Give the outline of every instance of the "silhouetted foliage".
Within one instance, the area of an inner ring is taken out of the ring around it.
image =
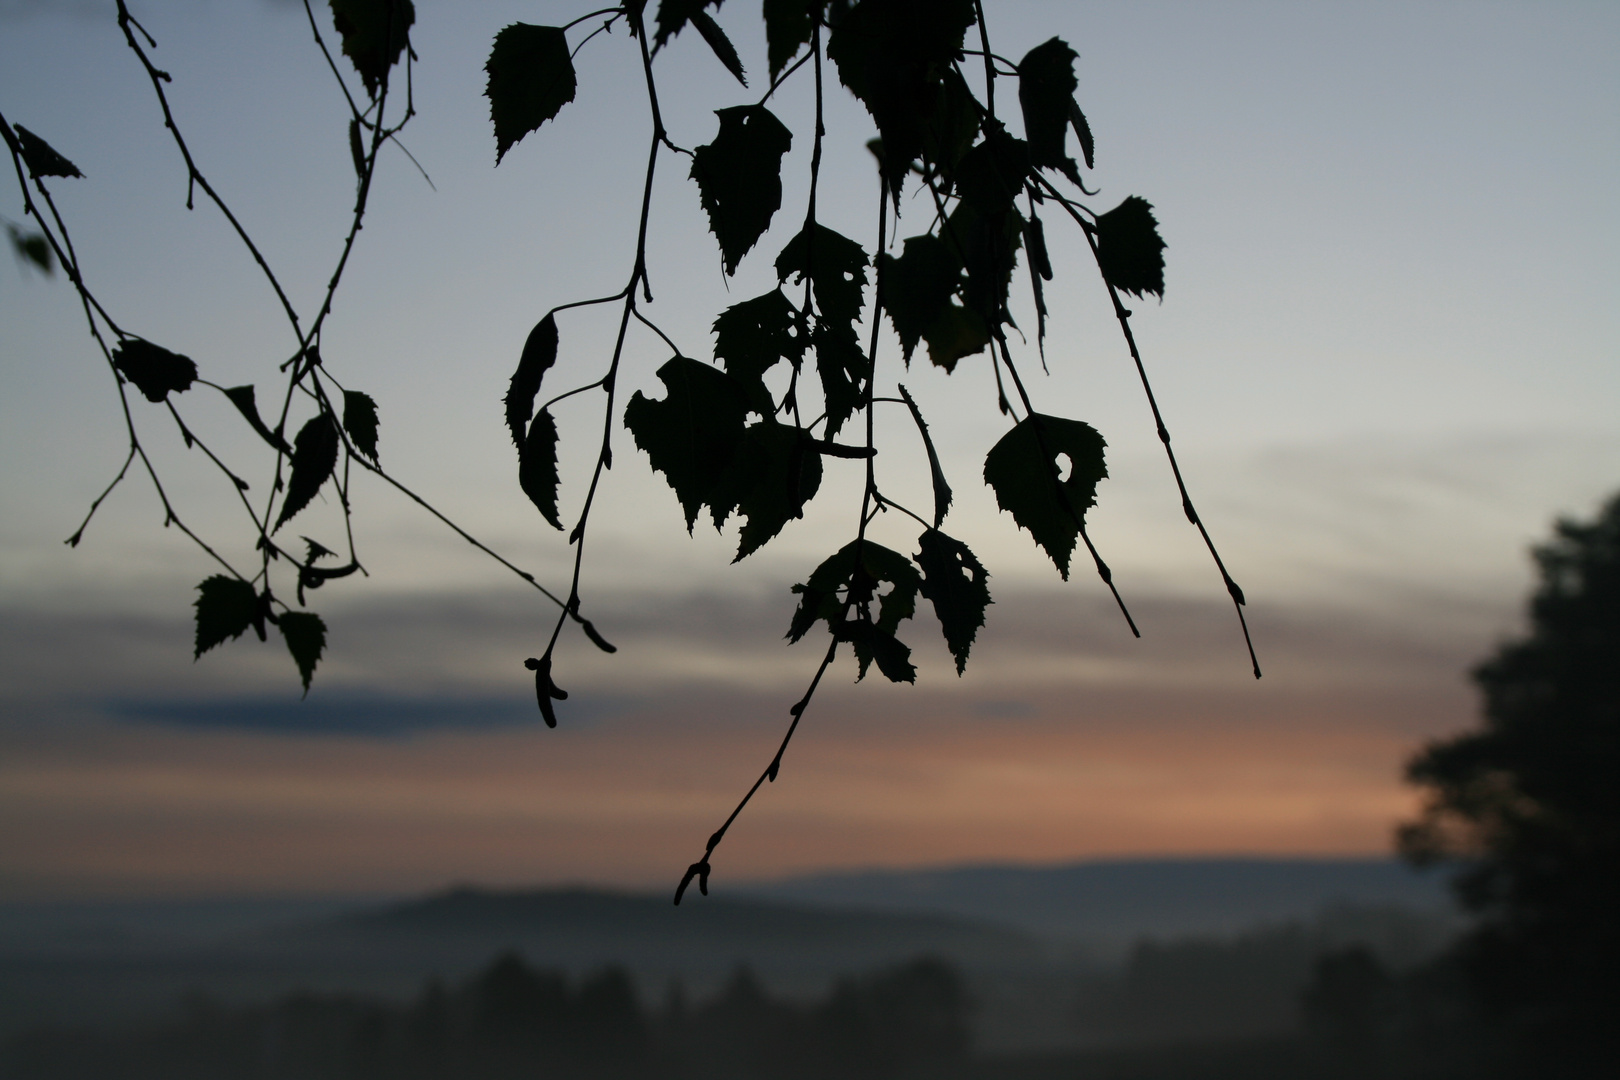
[[[1432,744],[1411,761],[1407,775],[1427,791],[1428,803],[1421,818],[1400,830],[1399,847],[1414,861],[1457,860],[1465,867],[1455,881],[1459,900],[1482,919],[1452,959],[1497,1028],[1531,1049],[1558,1049],[1570,1060],[1561,1075],[1573,1075],[1580,1059],[1620,1061],[1620,820],[1620,565],[1620,499],[1617,495],[1591,523],[1559,521],[1553,540],[1533,551],[1541,581],[1529,605],[1530,627],[1527,636],[1504,645],[1473,674],[1484,695],[1484,728]]]
[[[566,531],[574,568],[564,596],[489,549],[383,469],[378,398],[341,384],[320,350],[327,317],[368,209],[380,149],[398,138],[414,115],[411,0],[328,0],[329,19],[364,93],[354,93],[323,35],[313,0],[302,3],[313,36],[348,105],[347,141],[357,180],[352,221],[318,307],[310,319],[290,301],[288,289],[198,164],[168,104],[170,74],[153,66],[155,41],[124,0],[116,0],[117,23],[155,93],[168,137],[186,165],[188,201],[197,193],[215,205],[252,258],[287,316],[290,355],[271,376],[281,403],[269,420],[259,414],[255,387],[209,383],[192,360],[144,339],[97,301],[46,182],[84,175],[41,137],[0,117],[25,210],[38,234],[8,224],[15,252],[48,273],[59,262],[78,293],[123,403],[130,452],[69,542],[76,546],[104,498],[139,460],[163,504],[165,524],[179,527],[222,570],[199,585],[195,654],[277,624],[307,693],[325,648],[325,625],[316,614],[293,609],[273,579],[296,581],[297,609],[309,591],[362,570],[353,527],[351,473],[372,474],[404,493],[558,606],[557,620],[539,655],[524,662],[536,674],[537,705],[548,727],[565,697],[552,679],[561,632],[571,620],[602,651],[616,651],[583,615],[580,581],[597,490],[612,462],[617,420],[667,480],[690,532],[705,505],[717,529],[739,518],[737,561],[761,549],[803,514],[839,460],[865,471],[851,543],[824,559],[800,589],[806,598],[788,636],[793,642],[824,621],[827,648],[761,778],[716,831],[674,894],[677,904],[691,881],[707,892],[711,854],[762,783],[776,780],[788,743],[823,676],[845,644],[857,659],[859,679],[874,665],[887,680],[914,683],[917,669],[898,622],[914,615],[918,590],[931,601],[959,676],[986,617],[990,572],[962,541],[942,531],[952,492],[915,398],[880,365],[881,328],[887,314],[907,366],[919,343],[947,374],[964,364],[990,368],[993,398],[1010,431],[987,451],[982,477],[1065,578],[1081,541],[1134,635],[1139,632],[1085,523],[1106,472],[1104,437],[1086,422],[1039,410],[1013,353],[1021,338],[1010,292],[1020,257],[1027,262],[1037,320],[1036,344],[1045,367],[1046,283],[1054,279],[1047,229],[1037,211],[1068,218],[1092,255],[1152,413],[1187,519],[1198,529],[1232,598],[1255,677],[1260,671],[1243,614],[1244,598],[1190,502],[1121,295],[1163,297],[1165,244],[1147,200],[1133,196],[1099,213],[1081,171],[1096,168],[1095,138],[1076,97],[1078,52],[1053,36],[1016,62],[995,52],[982,0],[767,0],[762,9],[771,82],[758,99],[714,109],[718,129],[702,144],[702,132],[671,133],[658,100],[658,54],[689,27],[744,89],[747,67],[717,19],[721,0],[627,0],[558,26],[512,24],[495,33],[484,71],[498,166],[572,102],[579,86],[575,64],[605,30],[635,51],[644,71],[649,143],[638,225],[623,287],[611,295],[555,303],[533,326],[502,403],[519,459],[518,486],[549,526]],[[652,320],[648,236],[659,159],[668,153],[690,157],[688,172],[730,278],[770,228],[783,203],[783,162],[796,135],[767,107],[773,97],[801,92],[814,107],[803,223],[772,258],[777,288],[732,306],[714,320],[714,347],[683,347]],[[187,447],[198,449],[231,480],[250,526],[248,556],[221,551],[185,525],[141,442],[128,382],[179,426]],[[817,217],[827,93],[837,79],[870,113],[875,237],[851,238]],[[218,390],[271,451],[262,487],[250,498],[251,485],[194,435],[175,399],[195,386]],[[929,463],[934,513],[918,515],[878,482],[875,416],[904,404],[919,432]],[[543,378],[567,348],[565,313],[596,305],[616,306],[620,331],[598,376],[541,401]],[[562,489],[559,410],[601,394],[601,444],[587,449],[591,480],[582,495]],[[281,546],[278,533],[330,491],[342,513],[343,542],[312,540],[305,559]],[[881,546],[868,533],[880,513],[913,517],[924,528],[915,557]],[[662,362],[663,399],[618,396],[627,363]],[[908,188],[932,215],[917,235],[893,237]],[[997,112],[997,81],[1015,80],[1022,138]],[[852,425],[858,442],[835,440]]]

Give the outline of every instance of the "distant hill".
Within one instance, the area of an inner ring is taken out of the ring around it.
[[[665,893],[650,895],[582,888],[530,891],[498,891],[462,887],[435,896],[268,931],[237,942],[235,947],[350,962],[402,964],[417,970],[461,971],[486,962],[496,952],[513,948],[535,964],[575,971],[617,963],[647,977],[717,980],[743,964],[781,980],[816,980],[931,953],[970,967],[1022,966],[1040,962],[1047,950],[1036,936],[984,920],[939,914],[833,908],[755,897],[696,897],[676,909]]]
[[[1441,875],[1418,872],[1393,859],[1200,858],[1096,860],[1061,866],[988,865],[905,871],[864,871],[799,877],[738,887],[738,891],[764,898],[863,910],[931,912],[999,922],[1042,937],[1104,947],[1126,944],[1138,938],[1233,934],[1260,924],[1310,920],[1329,909],[1397,907],[1432,913],[1449,908],[1450,900]]]
[[[300,989],[404,997],[416,995],[431,975],[457,982],[512,949],[533,965],[578,975],[611,964],[626,967],[647,999],[656,1001],[678,980],[692,996],[707,996],[739,965],[748,965],[776,992],[800,997],[823,993],[831,979],[931,954],[966,972],[979,1004],[978,1028],[988,1044],[1033,1046],[1076,1035],[1076,994],[1096,979],[1106,1000],[1118,998],[1108,966],[1127,964],[1135,940],[1239,935],[1263,924],[1300,923],[1278,936],[1219,946],[1226,968],[1277,951],[1279,1017],[1291,1007],[1294,984],[1319,945],[1364,939],[1393,960],[1427,954],[1446,936],[1448,903],[1441,883],[1387,860],[1108,860],[1057,867],[990,866],[836,874],[729,888],[673,906],[667,892],[643,894],[585,888],[526,890],[459,888],[414,900],[336,899],[141,902],[59,905],[0,904],[0,1036],[39,1023],[92,1023],[152,1015],[196,991],[226,1002],[262,1001]]]
[[[707,994],[742,964],[750,967],[779,992],[820,994],[832,978],[930,954],[978,971],[1042,966],[1048,949],[1033,935],[994,924],[947,915],[831,909],[762,898],[696,897],[676,909],[665,891],[652,895],[589,889],[506,891],[460,888],[422,899],[364,906],[339,914],[311,915],[308,902],[288,902],[279,920],[271,903],[260,909],[265,921],[252,930],[241,929],[242,911],[228,910],[219,922],[232,928],[206,937],[160,936],[130,926],[129,905],[115,908],[123,926],[113,934],[76,933],[58,920],[49,936],[29,938],[14,908],[9,933],[0,936],[0,1035],[39,1023],[96,1022],[138,1017],[172,1007],[183,995],[200,992],[225,1001],[252,1002],[299,990],[378,994],[395,998],[418,993],[430,975],[459,981],[510,949],[534,966],[579,974],[613,964],[629,970],[644,993],[657,998],[677,979],[692,993]],[[159,905],[146,905],[145,912],[170,932],[176,919]],[[94,918],[91,906],[78,905],[80,918]]]

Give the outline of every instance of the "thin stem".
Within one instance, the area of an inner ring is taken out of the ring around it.
[[[234,214],[197,167],[189,149],[174,119],[162,84],[171,77],[153,65],[145,51],[135,39],[131,26],[134,21],[127,8],[125,0],[117,0],[118,22],[129,46],[137,55],[146,71],[160,103],[165,123],[182,155],[188,171],[188,186],[200,187],[226,218],[261,269],[280,302],[295,331],[299,330],[298,316],[280,283],[265,258]],[[188,210],[192,202],[188,196]]]
[[[877,492],[875,498],[877,509],[884,509],[888,507],[893,507],[915,520],[926,529],[932,531],[936,526],[903,505]]]
[[[1255,678],[1260,679],[1262,675],[1243,609],[1246,603],[1243,592],[1227,570],[1205,526],[1193,505],[1171,444],[1171,438],[1158,405],[1129,321],[1131,313],[1124,305],[1117,290],[1102,272],[1100,254],[1093,227],[1061,196],[1045,178],[1037,176],[1039,183],[1049,191],[1079,225],[1090,247],[1113,306],[1116,317],[1136,369],[1154,420],[1157,434],[1164,448],[1180,495],[1185,516],[1196,527],[1220,573],[1224,584],[1234,604]]]
[[[997,76],[990,47],[982,0],[975,0],[975,11],[982,48],[986,82],[986,112],[993,121],[996,117],[995,100],[995,80]]]
[[[579,518],[569,538],[576,546],[569,596],[543,654],[543,661],[549,664],[565,619],[571,615],[577,617],[586,535],[590,514],[603,472],[611,464],[611,438],[615,416],[616,380],[623,353],[629,321],[636,307],[636,287],[639,282],[650,303],[651,295],[647,280],[646,248],[652,195],[659,151],[668,142],[657,95],[651,56],[647,47],[644,23],[639,15],[631,14],[631,25],[640,49],[652,123],[652,128],[639,221],[634,263],[631,275],[622,293],[624,304],[609,368],[599,383],[606,393],[601,447],[593,467],[592,476]]]

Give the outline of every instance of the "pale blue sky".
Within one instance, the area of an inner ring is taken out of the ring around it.
[[[1440,645],[1429,677],[1453,704],[1392,740],[1366,774],[1392,793],[1401,745],[1466,716],[1458,677],[1465,660],[1509,628],[1527,573],[1523,550],[1558,512],[1588,513],[1620,477],[1620,10],[1609,4],[1023,3],[989,4],[997,51],[1013,56],[1056,33],[1080,51],[1080,98],[1098,138],[1099,209],[1135,193],[1154,202],[1168,246],[1165,303],[1135,303],[1137,333],[1200,508],[1253,602],[1257,624],[1330,626],[1352,614],[1366,643],[1410,632]],[[404,139],[435,180],[431,191],[401,154],[389,155],[330,329],[324,355],[342,379],[379,399],[384,463],[481,535],[559,584],[568,551],[519,493],[498,403],[526,332],[554,304],[616,290],[627,272],[647,126],[638,73],[622,33],[585,47],[578,100],[495,168],[481,70],[493,32],[511,21],[562,22],[587,8],[559,3],[418,3],[417,118]],[[171,531],[139,478],[110,500],[77,552],[60,544],[123,457],[117,402],[67,287],[0,259],[0,601],[14,637],[49,612],[52,642],[100,641],[95,668],[8,659],[14,730],[37,731],[53,709],[98,716],[96,702],[293,690],[285,660],[243,648],[190,664],[186,621],[193,583],[212,571]],[[212,209],[183,210],[184,178],[149,91],[103,3],[0,2],[0,109],[47,138],[88,176],[55,184],[96,292],[128,327],[191,356],[219,383],[264,382],[291,342],[267,291]],[[343,108],[295,4],[170,0],[135,5],[175,78],[171,100],[203,167],[242,216],[300,303],[313,304],[337,249],[352,192]],[[509,613],[506,578],[375,484],[359,487],[362,555],[374,576],[321,594],[334,626],[333,659],[316,690],[523,694],[524,625],[537,634],[547,612]],[[1117,331],[1071,237],[1058,237],[1048,377],[1032,379],[1038,408],[1091,421],[1111,444],[1092,529],[1127,594],[1217,607],[1223,594],[1179,508]],[[585,579],[645,647],[630,667],[610,670],[574,655],[602,694],[633,670],[667,672],[694,661],[677,620],[634,616],[682,595],[788,610],[786,587],[847,538],[856,491],[832,478],[805,519],[744,565],[728,567],[735,535],[683,537],[675,501],[621,432]],[[1084,573],[1065,586],[977,481],[983,453],[1001,430],[982,366],[902,372],[891,340],[878,361],[915,391],[936,430],[959,500],[948,527],[975,546],[1002,589],[1095,601],[1098,585]],[[688,353],[707,359],[713,313],[769,286],[769,263],[802,211],[807,139],[786,160],[784,212],[728,290],[684,167],[666,158],[655,201],[652,314]],[[689,147],[713,137],[713,109],[749,100],[692,34],[658,60],[672,138]],[[834,90],[821,216],[871,246],[872,192],[864,112]],[[420,601],[495,605],[475,655],[424,632],[408,639],[434,659],[387,654],[361,631]],[[194,468],[156,410],[141,418],[188,519],[241,556],[246,546],[215,474]],[[603,313],[565,317],[555,386],[597,377],[611,320]],[[578,505],[600,403],[592,395],[562,414],[565,517]],[[903,411],[880,441],[886,488],[925,504],[926,475]],[[712,685],[792,688],[809,672],[810,656],[787,651],[744,672],[722,663],[703,669]],[[756,79],[765,64],[755,2],[732,0],[720,14]],[[252,451],[228,406],[196,397],[186,415],[229,450]],[[622,388],[662,395],[652,373],[669,351],[645,334],[634,340]],[[1246,668],[1219,611],[1189,618],[1239,676]],[[775,108],[804,132],[806,86],[790,82]],[[1349,663],[1329,643],[1279,681]],[[900,235],[924,228],[928,214],[908,204]],[[1076,654],[1076,687],[1103,670]],[[1141,845],[1174,849],[1174,823]],[[16,192],[0,195],[0,214],[21,217]],[[1174,650],[1146,664],[1177,670]],[[110,613],[147,629],[108,628]]]

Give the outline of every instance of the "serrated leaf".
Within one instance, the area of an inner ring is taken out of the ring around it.
[[[559,344],[558,331],[553,314],[548,313],[531,331],[527,338],[504,400],[506,419],[514,444],[521,449],[527,424],[533,414],[534,406],[545,372],[555,363]]]
[[[910,662],[910,649],[893,635],[880,629],[865,619],[857,618],[840,624],[835,631],[838,640],[850,642],[858,662],[857,682],[863,680],[875,659],[881,673],[891,681],[915,683],[916,668]]]
[[[295,438],[291,462],[291,473],[281,511],[272,532],[276,531],[309,504],[335,469],[340,441],[336,423],[329,414],[322,412],[306,423]]]
[[[957,193],[987,220],[997,220],[1011,209],[1017,196],[1022,192],[1031,170],[1030,152],[1027,143],[993,128],[984,140],[963,156],[956,169],[955,180]]]
[[[985,609],[992,602],[986,583],[989,574],[965,544],[935,529],[929,529],[919,537],[920,552],[915,558],[924,573],[920,593],[932,602],[948,646],[956,662],[958,674],[962,674],[978,629],[985,624]]]
[[[1085,513],[1095,502],[1096,483],[1107,476],[1103,437],[1086,422],[1035,414],[1021,421],[988,452],[984,469],[985,480],[994,489],[1000,509],[1010,512],[1019,526],[1027,530],[1052,559],[1066,581],[1071,557]],[[1062,479],[1057,458],[1067,457],[1070,467],[1068,478]]]
[[[8,223],[7,232],[17,258],[34,266],[48,277],[54,275],[55,265],[52,251],[44,235],[39,233],[25,233],[16,226]]]
[[[774,81],[800,49],[812,41],[813,31],[812,14],[819,5],[818,0],[763,0],[763,14],[766,30],[768,65],[771,79]]]
[[[917,344],[925,332],[941,315],[961,282],[961,264],[949,244],[931,233],[905,239],[902,256],[881,255],[885,306],[902,345],[904,358],[908,363]]]
[[[972,147],[980,132],[985,113],[958,69],[952,68],[942,79],[923,129],[923,158],[933,164],[942,195],[953,190],[956,167]]]
[[[991,335],[984,319],[976,312],[954,303],[949,303],[929,327],[925,335],[931,362],[950,373],[961,358],[982,351],[991,341]]]
[[[733,561],[739,561],[775,537],[788,521],[802,516],[803,507],[818,491],[822,476],[821,455],[814,450],[812,437],[804,430],[767,419],[744,430],[731,467],[723,483],[728,498],[734,498],[737,512],[747,519],[740,528],[738,552]]]
[[[368,395],[362,392],[345,390],[344,396],[343,428],[355,449],[375,463],[378,459],[379,418],[375,401]]]
[[[196,364],[189,358],[140,339],[131,338],[121,341],[113,350],[114,368],[136,386],[148,400],[160,404],[170,392],[183,392],[191,387],[198,374]]]
[[[1116,208],[1099,216],[1096,223],[1097,260],[1104,279],[1117,290],[1140,297],[1147,293],[1163,297],[1164,283],[1164,243],[1157,231],[1157,222],[1149,203],[1137,196],[1129,196]]]
[[[869,605],[876,598],[879,604],[879,615],[873,625],[893,635],[902,621],[914,615],[916,598],[922,582],[921,576],[905,555],[865,539],[850,542],[819,565],[804,584],[794,585],[791,591],[801,596],[787,635],[790,642],[797,642],[819,621],[825,621],[834,631],[853,589],[852,605]],[[883,582],[892,586],[887,594],[878,597],[876,589]]]
[[[869,374],[868,359],[853,330],[820,323],[812,336],[818,373],[823,387],[826,409],[826,438],[834,438],[860,405],[862,387]]]
[[[669,39],[677,35],[689,21],[709,7],[713,7],[718,10],[725,0],[661,0],[656,18],[656,30],[654,36],[654,45],[655,51],[665,46]]]
[[[800,336],[800,315],[778,288],[765,294],[729,307],[714,321],[713,328],[716,336],[715,357],[724,363],[726,371],[745,391],[750,409],[763,415],[774,414],[775,405],[762,379],[763,374],[784,357],[797,366],[805,350],[806,343]]]
[[[834,28],[828,40],[827,55],[836,65],[841,82],[866,106],[879,129],[891,175],[900,177],[922,152],[931,115],[928,105],[938,101],[941,82],[961,57],[965,32],[975,21],[973,0],[867,0],[853,6]]]
[[[1080,176],[1074,161],[1067,156],[1065,143],[1072,116],[1079,112],[1073,98],[1078,83],[1073,69],[1077,54],[1066,42],[1054,37],[1028,52],[1018,65],[1019,95],[1031,163],[1037,167],[1057,168],[1078,184]],[[1094,163],[1088,128],[1081,116],[1076,134],[1083,130],[1082,149],[1089,168]]]
[[[961,293],[964,304],[982,317],[988,328],[1004,322],[1011,278],[1022,242],[1023,217],[1015,209],[1009,208],[1002,214],[991,216],[984,215],[969,201],[963,200],[953,210],[942,233],[963,262],[967,277]]]
[[[690,21],[698,30],[717,58],[745,88],[748,84],[745,71],[735,48],[714,19],[705,12],[700,10],[692,15]]]
[[[1069,102],[1069,120],[1081,145],[1083,156],[1088,168],[1094,168],[1094,138],[1088,122],[1077,101],[1071,98]]]
[[[823,319],[843,327],[851,326],[858,318],[864,302],[867,256],[859,244],[817,223],[809,234],[803,229],[782,249],[775,264],[779,281],[786,282],[791,276],[801,281],[808,276],[811,281],[816,305]]]
[[[498,32],[485,68],[488,75],[486,94],[491,104],[491,117],[497,141],[497,166],[512,145],[556,115],[564,105],[574,100],[577,84],[575,71],[562,28],[515,23]]]
[[[858,540],[848,544],[818,566],[806,583],[792,587],[801,598],[787,636],[795,643],[819,621],[825,621],[836,638],[853,644],[859,663],[859,678],[863,678],[874,659],[884,675],[894,681],[914,682],[916,669],[909,663],[909,649],[894,637],[901,620],[913,617],[921,577],[906,556],[870,541]],[[877,618],[872,620],[870,608],[875,598],[880,606]],[[857,613],[854,619],[845,619],[846,603]],[[892,588],[880,597],[877,588],[886,582]]]
[[[320,559],[328,557],[336,557],[336,553],[311,538],[305,536],[300,538],[305,541],[307,549],[305,565],[312,565]]]
[[[326,641],[326,625],[317,614],[305,612],[286,612],[280,616],[278,625],[289,651],[298,667],[306,697],[316,667],[323,653]]]
[[[563,528],[557,510],[558,480],[556,446],[558,436],[554,420],[548,410],[543,409],[533,419],[519,453],[519,485],[548,523],[559,529]]]
[[[954,498],[945,476],[927,425],[916,403],[905,386],[901,383],[899,390],[919,430],[929,460],[935,505],[934,525],[936,529],[943,521]]]
[[[343,54],[350,58],[370,97],[375,98],[391,67],[398,61],[408,45],[410,27],[414,24],[415,12],[412,0],[329,0],[335,27],[341,37]]]
[[[736,504],[729,472],[743,433],[748,403],[742,387],[726,373],[690,358],[674,357],[656,372],[668,391],[662,400],[648,399],[637,390],[626,407],[625,422],[639,448],[648,454],[652,467],[663,474],[682,505],[689,533],[702,506],[710,505],[716,529],[720,527]]]
[[[280,434],[269,429],[262,419],[256,407],[255,389],[251,384],[226,389],[224,392],[249,424],[268,444],[284,453],[291,453],[292,449]]]
[[[195,603],[195,642],[194,659],[224,641],[237,639],[253,624],[259,608],[258,596],[252,584],[227,575],[213,575],[197,586],[199,595]]]
[[[68,178],[82,178],[83,174],[76,166],[53,148],[42,138],[19,124],[14,126],[21,154],[32,176],[38,178],[54,176]]]
[[[791,146],[791,132],[764,106],[740,106],[716,111],[721,124],[714,142],[695,149],[690,175],[699,185],[701,202],[721,248],[725,273],[734,274],[741,258],[758,240],[781,205],[782,189],[780,177],[781,159]]]

